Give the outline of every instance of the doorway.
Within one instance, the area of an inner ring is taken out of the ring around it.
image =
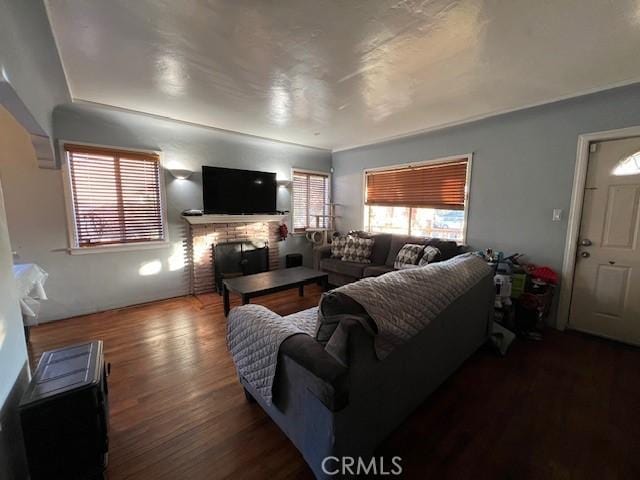
[[[569,314],[569,324],[570,328],[636,345],[640,345],[640,247],[639,243],[640,221],[640,136],[589,142],[581,212],[575,252],[575,266]]]

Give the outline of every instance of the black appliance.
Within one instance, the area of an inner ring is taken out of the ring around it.
[[[202,166],[203,186],[203,195],[204,213],[209,214],[240,214],[275,213],[276,209],[277,181],[275,173],[262,172],[218,167]]]
[[[299,253],[294,253],[290,254],[285,255],[285,264],[286,268],[288,268],[299,267],[303,265],[303,255]]]
[[[105,366],[102,341],[92,341],[42,353],[37,369],[20,403],[20,415],[31,480],[59,478],[70,479],[82,479],[101,478],[107,463],[108,441],[108,392],[107,377],[109,367]]]

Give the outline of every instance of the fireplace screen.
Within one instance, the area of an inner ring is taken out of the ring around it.
[[[264,272],[269,270],[269,262],[268,247],[266,242],[243,241],[239,242],[220,243],[213,246],[214,268],[214,280],[217,293],[222,293],[222,283],[223,279]]]

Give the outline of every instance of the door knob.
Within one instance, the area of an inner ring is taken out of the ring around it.
[[[591,246],[592,244],[592,242],[588,239],[583,239],[580,243],[581,246]]]
[[[580,253],[581,257],[586,258],[590,257],[590,253],[585,251],[584,251]]]

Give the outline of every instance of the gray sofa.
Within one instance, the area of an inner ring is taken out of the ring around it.
[[[257,401],[300,451],[317,478],[336,478],[325,473],[322,468],[322,460],[329,456],[339,457],[346,456],[370,458],[381,441],[386,437],[447,378],[484,343],[490,333],[493,308],[493,278],[488,275],[468,291],[452,303],[423,330],[383,360],[378,360],[374,348],[374,337],[347,308],[337,327],[346,341],[347,365],[338,362],[318,341],[308,335],[292,335],[281,344],[273,390],[273,403],[269,406],[245,379],[241,378],[248,400]],[[280,316],[271,312],[280,321]]]
[[[436,247],[441,251],[441,255],[436,261],[446,260],[466,251],[468,247],[459,245],[454,241],[405,235],[391,234],[366,234],[367,238],[373,238],[374,240],[370,264],[343,261],[339,258],[331,258],[331,245],[318,248],[314,250],[314,264],[315,268],[328,273],[328,283],[335,286],[339,286],[356,281],[362,278],[377,276],[394,270],[394,262],[398,253],[404,244],[411,243],[430,245]]]

